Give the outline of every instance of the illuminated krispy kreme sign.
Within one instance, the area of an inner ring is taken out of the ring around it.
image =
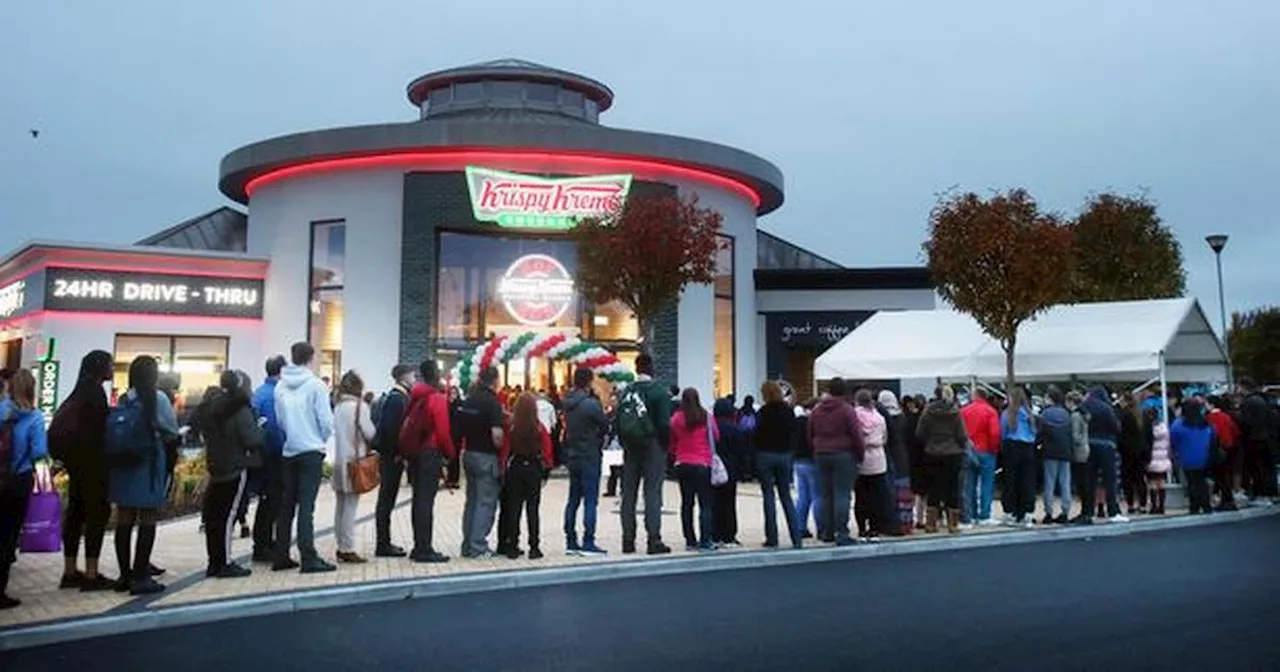
[[[49,268],[46,275],[45,308],[49,310],[163,314],[171,315],[262,318],[263,280],[253,279],[144,273],[117,271]]]
[[[466,174],[475,220],[495,222],[501,226],[517,228],[570,229],[582,218],[602,216],[621,208],[629,191],[632,176],[627,174],[564,178],[545,178],[476,167],[466,167]]]
[[[26,284],[25,280],[20,280],[4,286],[0,288],[0,318],[8,317],[19,311],[24,306],[26,293],[25,288]]]
[[[558,260],[544,254],[532,254],[518,258],[507,270],[498,283],[497,294],[509,314],[521,324],[532,326],[545,326],[553,324],[565,313],[572,304],[575,294],[574,282],[567,270]]]

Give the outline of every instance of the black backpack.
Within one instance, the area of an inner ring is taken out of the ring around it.
[[[17,420],[14,414],[0,422],[0,492],[9,492],[14,486],[16,482],[13,466],[13,458],[16,448],[14,444],[14,437]]]

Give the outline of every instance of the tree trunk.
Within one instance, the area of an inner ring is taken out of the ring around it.
[[[653,355],[653,346],[656,336],[656,320],[651,317],[643,317],[637,316],[637,320],[639,325],[640,347],[641,352]]]
[[[1015,359],[1016,337],[1000,344],[1005,353],[1005,390],[1006,398],[1011,399],[1015,383]]]

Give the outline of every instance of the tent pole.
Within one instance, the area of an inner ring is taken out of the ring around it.
[[[1158,374],[1157,376],[1151,379],[1146,381],[1135,388],[1131,392],[1132,394],[1136,394],[1156,383],[1161,382],[1161,378]]]
[[[1161,390],[1162,406],[1162,417],[1166,425],[1171,424],[1171,418],[1168,417],[1169,411],[1168,393],[1165,354],[1162,350],[1159,355],[1159,382]]]

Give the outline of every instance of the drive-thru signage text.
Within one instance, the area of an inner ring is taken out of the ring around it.
[[[541,254],[532,254],[518,258],[507,270],[498,282],[497,293],[509,314],[521,324],[532,326],[545,326],[553,324],[569,309],[575,296],[575,286],[572,278],[565,267],[555,258]]]
[[[466,167],[466,175],[474,216],[477,221],[494,222],[503,227],[545,229],[570,229],[582,218],[603,216],[622,208],[630,188],[632,176],[627,174],[563,178],[547,178],[477,167]]]
[[[50,310],[164,314],[171,315],[262,318],[263,280],[78,269],[49,268],[46,275],[45,308]]]
[[[23,279],[0,287],[0,318],[5,318],[15,314],[24,306],[26,294],[25,289],[26,283]]]

